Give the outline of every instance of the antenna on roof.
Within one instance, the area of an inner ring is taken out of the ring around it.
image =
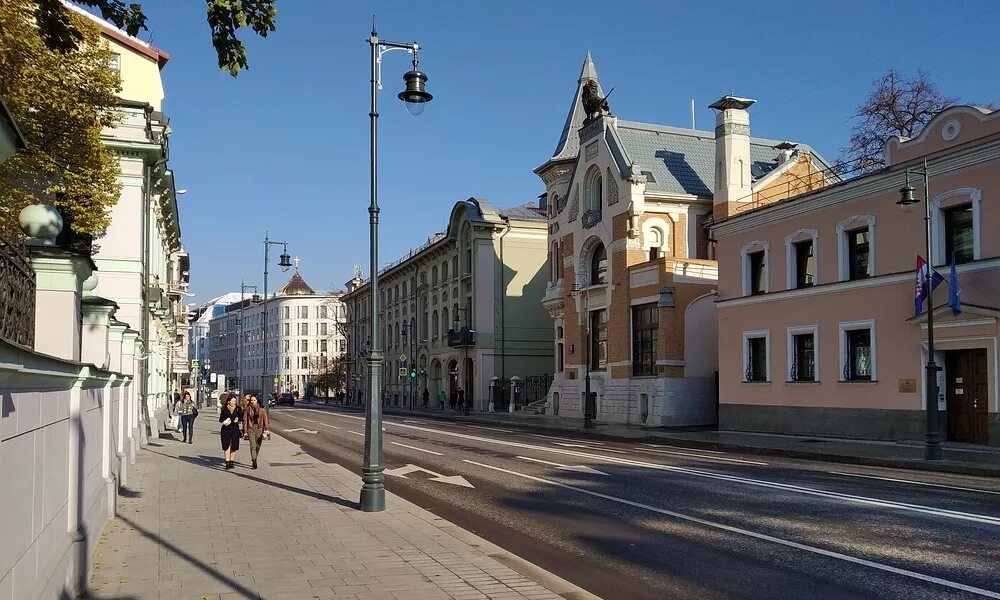
[[[691,126],[692,130],[696,130],[696,117],[695,100],[693,97],[690,104],[691,114]]]

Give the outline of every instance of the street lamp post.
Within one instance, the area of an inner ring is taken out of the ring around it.
[[[267,348],[267,326],[268,280],[269,256],[270,245],[281,245],[283,249],[279,259],[279,265],[285,273],[292,266],[290,257],[287,252],[287,242],[269,240],[267,231],[265,232],[264,247],[263,295],[262,340],[262,361],[261,394],[265,394],[265,387],[268,383]],[[266,399],[262,398],[261,402],[265,407],[269,404]]]
[[[573,292],[579,295],[581,299],[581,342],[584,346],[585,372],[584,380],[585,384],[584,408],[584,429],[595,428],[593,420],[596,415],[591,390],[591,379],[590,375],[591,359],[589,300],[589,295],[586,290],[586,285],[577,280],[573,285]]]
[[[403,75],[406,87],[398,96],[406,105],[408,111],[415,115],[422,113],[424,105],[433,98],[424,88],[428,76],[417,69],[419,45],[415,43],[399,43],[379,39],[373,18],[373,27],[368,42],[371,50],[370,79],[371,104],[370,109],[370,157],[371,179],[369,215],[370,235],[370,268],[371,348],[367,356],[369,383],[365,430],[365,445],[362,473],[363,484],[360,496],[360,509],[366,512],[375,512],[385,510],[384,473],[382,441],[381,395],[383,355],[380,342],[378,295],[378,126],[378,91],[381,86],[381,64],[383,54],[395,50],[403,50],[412,54],[412,69]]]
[[[466,323],[468,320],[467,315],[469,310],[468,307],[456,307],[453,321],[455,325],[454,329],[458,334],[463,346],[463,356],[462,370],[465,380],[464,382],[467,386],[471,381],[471,377],[467,371],[468,365],[468,346],[469,341],[466,336],[470,334],[461,335],[459,313],[466,313]],[[467,417],[470,413],[469,398],[463,398],[463,412]],[[463,388],[467,397],[469,394],[469,390]],[[467,323],[466,328],[467,332],[471,330]]]
[[[934,262],[931,253],[932,226],[929,198],[929,174],[925,158],[923,167],[914,167],[905,169],[906,180],[904,187],[900,189],[901,199],[896,203],[904,207],[920,202],[915,197],[915,191],[909,182],[910,174],[921,175],[923,179],[925,216],[925,247],[927,264],[923,276],[922,287],[927,306],[927,326],[928,352],[925,370],[926,416],[926,435],[925,456],[927,460],[939,460],[943,457],[940,442],[937,374],[939,370],[934,357],[934,315],[932,276]]]

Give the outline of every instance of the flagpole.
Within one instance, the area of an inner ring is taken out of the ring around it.
[[[939,369],[935,362],[934,347],[934,312],[932,277],[933,267],[933,261],[931,251],[931,214],[929,200],[929,178],[926,159],[923,167],[925,218],[925,246],[927,261],[927,267],[924,273],[924,292],[927,303],[927,326],[928,354],[926,366],[926,460],[940,460],[942,456],[938,423],[939,419],[937,373]]]

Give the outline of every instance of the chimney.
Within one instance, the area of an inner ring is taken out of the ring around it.
[[[757,101],[752,99],[730,96],[726,96],[709,106],[717,111],[715,132],[716,146],[716,165],[713,216],[717,219],[728,216],[738,211],[740,206],[752,202],[751,177],[750,133],[748,108]]]

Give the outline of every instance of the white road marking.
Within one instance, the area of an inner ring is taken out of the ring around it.
[[[463,459],[466,463],[566,489],[593,496],[710,527],[766,541],[816,554],[849,562],[943,586],[976,594],[991,598],[1000,599],[1000,593],[900,568],[780,538],[680,513],[555,481],[529,475],[490,465]]]
[[[477,425],[466,424],[465,426],[473,428],[493,431],[507,433],[514,433],[514,431],[506,429],[497,428]]]
[[[758,479],[737,476],[685,467],[654,463],[622,457],[610,456],[491,438],[412,425],[397,424],[397,426],[426,432],[499,445],[604,461],[612,463],[674,472],[692,476],[738,483],[754,486],[791,492],[877,507],[914,512],[940,517],[976,522],[995,526],[1000,525],[1000,518],[880,499]],[[365,418],[331,412],[330,414],[350,419],[361,420]]]
[[[555,445],[571,448],[580,448],[584,449],[597,451],[608,452],[619,454],[625,454],[628,452],[606,448],[594,448],[589,445],[589,443],[585,444],[577,443],[557,442],[553,442],[554,446]]]
[[[443,454],[441,453],[413,446],[408,445],[393,441],[391,441],[388,443],[395,445],[430,454],[438,456],[443,456]]]
[[[641,446],[645,446],[647,448],[636,448],[645,450],[643,449],[652,448],[650,449],[667,448],[701,452],[717,454],[725,454],[725,452],[713,450],[680,446],[675,446],[667,444],[662,444],[640,443]]]
[[[309,430],[302,428],[294,428],[292,429],[285,429],[282,431],[287,432],[302,432],[312,434],[316,434],[319,432],[317,431]]]
[[[351,435],[352,434],[363,437],[366,434],[358,432],[350,430],[348,431]]]
[[[597,474],[607,476],[608,474],[583,465],[566,465],[559,463],[523,456],[517,456],[518,459],[548,465],[560,469],[573,471],[592,474]]]
[[[460,475],[445,476],[420,466],[409,464],[404,466],[394,469],[385,469],[385,474],[402,478],[406,478],[405,475],[415,472],[424,472],[433,476],[429,480],[470,488],[475,487]]]
[[[745,460],[714,456],[707,456],[693,453],[662,450],[656,450],[648,448],[636,448],[643,451],[661,454],[684,456],[698,458],[706,460],[712,460],[748,464],[765,466],[769,464],[764,462]]]
[[[981,489],[957,486],[910,480],[882,477],[862,474],[841,472],[827,472],[831,474],[853,477],[857,477],[909,484],[942,488],[955,490],[972,492],[996,495],[1000,495],[1000,491],[986,490]]]

